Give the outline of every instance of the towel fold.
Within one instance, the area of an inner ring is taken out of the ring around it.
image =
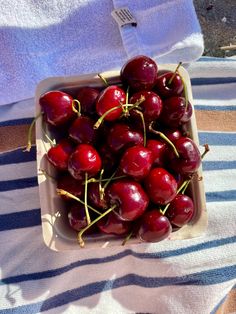
[[[61,0],[47,2],[43,1],[11,0],[1,1],[0,25],[0,105],[28,98],[34,96],[36,86],[40,80],[50,76],[60,76],[96,72],[115,69],[119,68],[129,57],[138,54],[147,54],[162,63],[173,62],[190,62],[197,59],[203,52],[203,39],[192,1],[188,0],[175,0],[171,1],[157,0],[144,1],[106,0],[101,1],[89,0],[79,0],[75,1]],[[128,7],[137,20],[137,28],[129,25],[120,28],[111,16],[112,9],[121,7]]]

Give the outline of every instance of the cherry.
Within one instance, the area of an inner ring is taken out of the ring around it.
[[[175,96],[180,96],[182,93],[184,88],[183,83],[181,78],[176,72],[175,76],[173,72],[168,72],[158,76],[154,89],[162,98],[167,98]]]
[[[92,146],[88,144],[79,144],[71,155],[68,162],[68,169],[70,173],[75,179],[80,180],[84,178],[85,173],[87,173],[89,177],[90,176],[95,176],[101,169],[102,162],[100,157],[98,153],[93,146]]]
[[[187,122],[191,117],[192,111],[192,107],[189,101],[187,108],[185,98],[181,97],[174,96],[167,99],[163,101],[163,108],[161,113],[160,118],[161,123],[170,128],[176,128],[181,125]]]
[[[121,158],[120,163],[120,169],[121,169],[123,173],[136,179],[140,180],[147,176],[151,168],[153,161],[153,156],[151,150],[142,146],[133,146],[129,148],[125,151],[125,152]]]
[[[152,210],[145,212],[143,216],[142,217],[140,226],[138,232],[138,236],[142,241],[149,242],[158,242],[162,240],[167,238],[170,234],[172,230],[172,227],[168,218],[163,215],[156,209],[152,209]]]
[[[71,142],[67,139],[62,139],[59,143],[54,146],[50,148],[47,154],[47,157],[50,163],[59,170],[63,170],[61,171],[67,170],[68,165],[68,161],[70,156],[73,152],[74,151],[74,147]]]
[[[178,173],[182,175],[190,175],[196,171],[199,167],[201,163],[201,155],[197,146],[193,140],[187,137],[182,136],[182,137],[177,140],[174,144],[177,151],[178,151],[179,157],[175,157],[177,156],[171,151],[169,152],[168,159],[169,159],[168,166],[173,170]]]
[[[132,129],[131,127],[123,123],[115,123],[110,129],[109,133],[107,137],[107,143],[111,150],[115,153],[117,153],[123,151],[129,147],[135,145],[143,145],[144,142],[143,135],[140,131]]]
[[[88,197],[93,207],[94,206],[102,209],[107,207],[107,202],[106,193],[102,199],[101,196],[99,188],[99,183],[97,182],[92,182],[94,183],[89,183],[88,190]]]
[[[156,167],[158,168],[156,168],[151,169],[151,170],[145,179],[145,187],[148,195],[150,199],[153,203],[163,205],[169,203],[176,196],[177,192],[177,183],[175,179],[168,171],[163,168]]]
[[[96,113],[96,100],[100,93],[100,91],[94,88],[87,86],[80,88],[77,93],[76,98],[80,103],[81,108],[81,112],[85,114],[92,115]]]
[[[84,143],[91,144],[96,142],[97,136],[97,132],[98,131],[93,128],[94,124],[93,120],[87,116],[81,116],[74,120],[69,129],[69,135],[75,142],[79,144]]]
[[[126,220],[131,221],[136,219],[144,213],[147,208],[149,202],[149,198],[139,183],[132,180],[126,179],[121,180],[117,180],[116,182],[112,183],[109,189],[108,194],[109,200],[111,205],[116,205],[116,208],[114,210],[122,220]]]
[[[70,193],[79,198],[84,195],[84,188],[83,181],[79,181],[75,179],[68,173],[58,177],[57,182],[57,189],[61,189],[66,191]],[[64,200],[70,200],[72,199],[65,195],[61,195]]]
[[[117,166],[118,165],[117,156],[112,152],[107,144],[103,144],[102,146],[98,148],[99,155],[102,156],[102,167],[104,170],[106,174],[110,174],[110,173],[115,171],[115,169]]]
[[[79,231],[83,229],[83,228],[87,226],[87,220],[84,208],[84,205],[78,203],[74,203],[70,208],[68,212],[68,220],[69,224],[74,230]]]
[[[107,234],[122,235],[128,233],[131,228],[131,223],[130,221],[126,221],[119,219],[119,218],[113,211],[106,216],[97,222],[97,226],[100,231]]]
[[[182,132],[178,129],[166,129],[164,130],[163,131],[163,132],[168,139],[173,143],[181,137],[182,137]]]
[[[97,114],[105,120],[110,121],[114,121],[120,118],[123,111],[122,109],[122,105],[125,104],[126,99],[126,95],[124,91],[119,87],[114,85],[115,86],[109,86],[102,91],[99,95],[96,102],[96,108]]]
[[[147,90],[151,90],[155,83],[157,78],[158,70],[157,63],[149,57],[141,55],[132,58],[127,61],[123,66],[120,72],[120,77],[122,82],[125,86],[129,86],[132,89],[136,91]]]
[[[45,116],[46,122],[47,122],[52,125],[57,126],[64,124],[71,120],[75,115],[75,113],[73,110],[73,98],[68,94],[64,92],[55,90],[56,91],[51,91],[47,92],[40,97],[39,102]]]
[[[167,149],[167,144],[164,142],[159,140],[149,139],[147,142],[146,148],[150,150],[152,152],[153,160],[153,165],[151,166],[158,167],[163,167],[165,164],[166,154],[168,150]]]
[[[172,224],[178,227],[181,227],[186,224],[192,219],[194,212],[194,205],[192,200],[189,196],[182,194],[177,194],[175,198],[171,201],[169,206],[166,212],[166,215],[171,223]]]

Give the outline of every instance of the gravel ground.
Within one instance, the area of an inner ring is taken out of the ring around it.
[[[204,37],[205,47],[204,55],[210,56],[221,57],[228,57],[236,55],[236,49],[232,50],[222,50],[219,48],[223,46],[236,45],[236,0],[193,0],[195,7],[197,13]]]

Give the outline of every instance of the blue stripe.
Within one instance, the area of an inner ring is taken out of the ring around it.
[[[229,145],[236,146],[236,133],[226,133],[220,132],[222,133],[206,132],[199,132],[199,139],[201,144],[203,144],[207,143],[210,145],[222,146],[223,145]]]
[[[223,202],[236,201],[236,190],[226,190],[226,191],[208,192],[206,194],[206,201],[209,202]]]
[[[32,209],[32,210],[17,212],[9,214],[6,214],[0,215],[0,231],[4,231],[14,229],[24,228],[36,226],[41,224],[41,214],[40,209]]]
[[[199,62],[229,62],[236,61],[236,58],[223,58],[203,56],[204,57],[200,57],[197,61],[197,62],[201,61]]]
[[[236,77],[202,77],[198,78],[192,78],[191,81],[192,86],[212,85],[225,84],[236,83]]]
[[[0,126],[2,127],[7,126],[15,126],[20,125],[31,124],[31,122],[32,122],[34,118],[32,117],[28,117],[30,118],[25,118],[17,119],[9,120],[0,122]]]
[[[119,260],[128,256],[132,256],[138,259],[160,259],[174,257],[196,252],[230,244],[236,243],[236,236],[226,238],[214,240],[190,246],[178,249],[165,251],[154,253],[141,253],[135,252],[129,249],[121,252],[120,253],[102,258],[95,258],[78,261],[62,267],[55,269],[34,273],[23,274],[15,276],[8,277],[0,281],[4,284],[13,284],[26,281],[39,280],[53,277],[61,275],[70,271],[77,268],[89,265],[95,265],[107,263]]]
[[[231,105],[219,106],[211,105],[213,106],[209,105],[199,105],[195,104],[194,107],[196,110],[211,111],[235,111],[236,109],[236,105]]]
[[[23,152],[23,149],[21,148],[13,151],[0,154],[0,165],[5,165],[10,164],[28,162],[37,160],[36,159],[36,147],[35,145],[31,148],[30,152]]]
[[[28,313],[36,313],[45,311],[86,298],[106,291],[129,286],[134,286],[146,288],[157,288],[167,286],[201,286],[214,285],[234,279],[236,275],[236,265],[203,271],[183,276],[175,277],[146,277],[131,273],[121,277],[111,280],[107,280],[95,282],[73,289],[61,293],[40,302],[20,306],[13,308],[4,309],[0,310],[0,313],[15,313],[19,314]]]
[[[232,161],[204,161],[204,159],[202,164],[203,166],[203,170],[205,171],[218,170],[235,169],[236,169],[236,160]]]
[[[13,190],[20,189],[28,188],[37,186],[38,184],[37,177],[28,177],[30,178],[26,178],[14,180],[0,181],[0,192]]]

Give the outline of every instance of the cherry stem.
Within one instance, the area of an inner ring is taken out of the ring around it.
[[[105,190],[103,186],[102,188],[102,178],[104,171],[104,169],[102,169],[100,173],[99,182],[99,192],[100,200],[103,200],[104,198],[104,190]]]
[[[210,150],[209,145],[207,144],[205,144],[203,145],[205,149],[201,156],[201,158],[202,160],[205,156]]]
[[[183,195],[185,191],[189,184],[191,180],[185,180],[182,184],[177,191],[178,192],[175,194],[179,194],[181,192]],[[160,210],[161,214],[164,215],[165,215],[166,212],[171,203],[171,202],[169,203],[165,206],[163,210]]]
[[[188,106],[188,101],[189,101],[188,97],[188,93],[187,86],[182,76],[178,73],[180,77],[183,84],[184,91],[185,105],[185,110],[187,110]]]
[[[171,85],[172,82],[177,73],[179,68],[182,64],[182,62],[179,62],[178,66],[176,67],[175,71],[169,80],[167,84],[167,85]]]
[[[82,116],[81,115],[81,105],[80,103],[77,99],[73,99],[72,104],[72,109],[76,114],[77,112],[78,117]],[[78,109],[76,108],[77,106],[78,108]]]
[[[101,219],[112,211],[114,210],[114,208],[118,205],[113,205],[113,206],[103,213],[98,217],[95,219],[89,224],[78,233],[78,238],[77,238],[80,246],[82,249],[85,245],[84,240],[82,238],[83,233],[87,230],[93,225],[99,221]]]
[[[122,104],[111,108],[104,113],[97,121],[94,125],[93,127],[94,129],[98,129],[101,124],[106,116],[112,112],[113,111],[118,109],[123,108],[124,105]]]
[[[88,226],[91,222],[91,219],[89,213],[87,201],[88,197],[88,185],[87,180],[88,182],[88,175],[86,171],[85,176],[85,183],[84,198],[84,202],[86,217]]]
[[[24,148],[23,152],[30,152],[32,145],[32,134],[33,128],[35,124],[37,119],[41,116],[42,116],[43,113],[41,112],[39,113],[38,113],[31,123],[28,131],[27,141],[27,145],[25,149]]]
[[[166,136],[161,132],[153,129],[153,125],[154,121],[149,125],[149,130],[155,134],[159,135],[162,139],[166,141],[172,148],[177,158],[179,158],[180,157],[178,152],[174,144],[172,144],[174,143],[170,141],[167,136]]]
[[[130,106],[129,110],[128,108],[129,111],[133,109],[134,108],[138,108],[141,103],[145,101],[145,98],[142,94],[140,98],[140,99],[135,102],[137,103],[133,104],[129,104],[133,106]]]
[[[54,181],[56,181],[56,178],[55,178],[49,174],[46,170],[42,169],[39,169],[39,172],[41,172],[37,174],[42,175],[44,175],[46,178],[51,179]]]
[[[135,109],[134,111],[139,114],[140,117],[142,121],[143,129],[143,135],[144,141],[143,146],[146,147],[146,137],[147,139],[146,132],[146,126],[143,113],[140,111]]]
[[[122,246],[124,246],[131,237],[133,234],[133,229],[125,238],[122,243]]]
[[[129,115],[129,112],[127,104],[128,104],[129,96],[129,86],[127,87],[126,96],[126,100],[124,108],[124,115],[127,116]]]
[[[84,201],[81,200],[81,199],[70,193],[69,192],[62,189],[57,189],[58,196],[59,195],[61,195],[66,196],[77,201],[82,204],[85,205]],[[99,215],[103,214],[91,206],[89,205],[87,205],[89,209],[90,209]]]
[[[128,177],[125,175],[121,175],[123,176],[120,176],[109,178],[102,179],[101,182],[108,182],[108,184],[106,186],[110,183],[110,181],[121,179]],[[99,179],[92,178],[88,180],[88,183],[96,183],[100,181]],[[85,184],[84,181],[83,184]]]
[[[107,81],[103,75],[99,73],[97,74],[98,76],[102,81],[107,88],[109,85]]]

